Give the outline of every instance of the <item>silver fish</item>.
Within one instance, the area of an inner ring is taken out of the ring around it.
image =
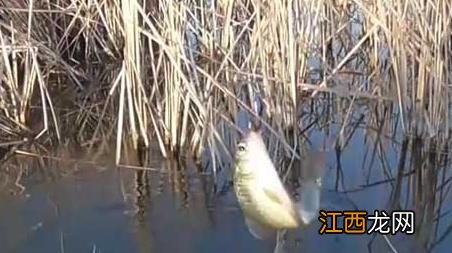
[[[316,213],[320,202],[320,186],[317,179],[315,180],[308,179],[302,188],[301,197],[302,201],[298,203],[293,201],[286,190],[272,162],[260,133],[255,131],[250,131],[238,144],[235,156],[234,189],[240,206],[244,214],[245,220],[251,234],[259,239],[264,239],[274,235],[277,230],[294,229],[311,221]]]

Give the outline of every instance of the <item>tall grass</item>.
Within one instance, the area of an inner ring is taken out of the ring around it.
[[[205,150],[216,168],[230,162],[234,138],[240,113],[244,111],[256,118],[277,137],[288,155],[292,154],[300,141],[297,136],[306,126],[301,125],[300,116],[310,97],[321,97],[327,94],[349,100],[348,116],[356,103],[363,101],[393,103],[398,108],[399,118],[405,134],[427,137],[449,137],[449,87],[451,83],[451,1],[400,0],[396,1],[325,0],[309,1],[218,1],[94,0],[20,1],[0,0],[0,125],[2,142],[24,138],[49,144],[71,140],[86,148],[108,144],[108,140],[116,140],[116,163],[120,162],[124,138],[131,139],[134,146],[148,146],[152,142],[157,142],[163,155],[182,152],[200,157]]]

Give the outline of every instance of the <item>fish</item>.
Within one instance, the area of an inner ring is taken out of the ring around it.
[[[250,130],[240,141],[237,145],[235,155],[235,166],[233,175],[234,189],[239,205],[244,215],[245,222],[250,233],[257,238],[263,240],[275,235],[277,231],[297,228],[312,221],[314,217],[313,215],[318,207],[320,195],[320,186],[317,175],[314,179],[305,180],[303,188],[307,195],[301,194],[302,201],[296,202],[289,194],[285,188],[269,155],[267,149],[260,132],[255,130]],[[307,209],[304,205],[309,202],[313,207]]]

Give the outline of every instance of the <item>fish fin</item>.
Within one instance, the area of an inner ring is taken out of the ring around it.
[[[275,187],[271,188],[269,187],[265,187],[264,186],[263,191],[266,197],[270,200],[274,202],[287,208],[290,208],[292,205],[292,200],[283,186],[282,185],[279,187]]]
[[[307,157],[302,162],[301,170],[302,174],[301,186],[297,190],[300,200],[296,202],[296,207],[300,218],[304,224],[310,224],[318,215],[318,211],[320,210],[321,192],[321,180],[325,170],[325,165],[326,151],[311,151]]]
[[[260,223],[253,220],[254,219],[249,218],[245,218],[245,222],[247,226],[250,233],[256,238],[262,240],[266,239],[274,235],[275,231],[275,230]]]
[[[269,200],[278,205],[280,205],[283,210],[287,210],[294,217],[300,217],[296,203],[291,199],[283,187],[280,191],[273,190],[269,188],[263,188],[264,193],[268,198]]]
[[[318,179],[322,177],[325,171],[326,158],[327,152],[323,151],[310,151],[306,157],[306,158],[301,161],[301,173],[302,177],[306,180],[311,180]]]
[[[267,188],[263,188],[263,190],[266,196],[272,201],[282,205],[284,203],[283,199],[279,196],[280,195],[271,189]]]
[[[321,194],[321,189],[313,182],[306,185],[302,185],[298,191],[299,192],[300,200],[296,202],[296,207],[300,218],[304,224],[309,224],[317,217],[320,208]]]

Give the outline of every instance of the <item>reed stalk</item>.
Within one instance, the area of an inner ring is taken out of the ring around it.
[[[68,137],[83,146],[105,145],[104,139],[116,140],[116,162],[120,161],[124,139],[131,139],[135,148],[157,142],[163,155],[168,156],[172,153],[189,153],[199,157],[207,150],[218,169],[231,162],[240,115],[247,114],[269,129],[272,137],[270,150],[276,155],[294,156],[301,139],[296,137],[304,126],[300,116],[311,97],[319,99],[326,95],[349,101],[348,116],[363,100],[369,103],[394,103],[405,134],[428,137],[449,135],[451,67],[451,2],[445,0],[435,1],[407,0],[389,1],[334,0],[302,1],[217,1],[93,0],[19,1],[0,0],[0,103],[1,141],[14,141],[24,135],[31,136],[37,141],[57,143]],[[278,143],[282,143],[283,152],[278,151]]]

